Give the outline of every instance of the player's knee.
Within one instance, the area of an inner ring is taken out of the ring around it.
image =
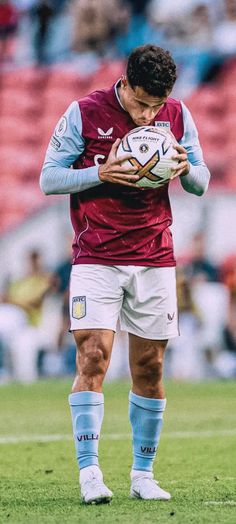
[[[137,379],[147,383],[151,386],[150,387],[154,386],[159,383],[162,379],[163,371],[163,360],[162,356],[157,358],[148,360],[147,361],[142,363],[142,366],[137,366],[136,371],[136,375]]]
[[[148,363],[145,368],[146,372],[146,374],[149,378],[151,383],[154,382],[154,383],[158,382],[162,379],[163,369],[163,359],[159,358],[161,359],[157,359],[153,362]]]
[[[102,375],[105,373],[107,360],[105,351],[101,348],[91,348],[93,349],[87,351],[86,354],[84,361],[84,366],[83,373],[86,375],[91,376]]]
[[[80,369],[83,375],[91,376],[104,375],[106,371],[108,363],[109,352],[106,347],[102,340],[102,338],[94,334],[91,334],[80,341],[79,348],[79,355],[78,364]]]

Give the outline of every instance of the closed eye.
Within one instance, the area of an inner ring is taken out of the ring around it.
[[[144,108],[148,108],[154,110],[152,111],[157,111],[159,108],[163,106],[163,103],[161,103],[157,105],[153,106],[149,106],[149,105],[143,102],[138,101],[138,102],[140,106],[140,107]]]

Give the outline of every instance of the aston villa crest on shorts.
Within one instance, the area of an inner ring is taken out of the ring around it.
[[[73,318],[78,319],[78,320],[82,318],[86,315],[86,296],[78,296],[72,298],[72,314]]]

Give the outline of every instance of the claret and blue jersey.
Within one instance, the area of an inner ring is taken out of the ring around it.
[[[71,194],[71,218],[75,234],[73,248],[73,263],[114,265],[175,266],[171,230],[172,216],[168,193],[168,184],[158,189],[141,190],[120,185],[101,182],[98,175],[98,165],[105,161],[115,140],[124,136],[127,132],[136,127],[130,116],[120,104],[116,85],[109,89],[96,91],[78,101],[73,101],[57,125],[48,148],[41,176],[41,187],[45,193]],[[190,113],[183,103],[169,97],[151,124],[170,128],[179,143],[186,148],[191,166],[190,173],[180,179],[184,190],[200,195],[206,190],[210,174],[204,162],[196,128]]]

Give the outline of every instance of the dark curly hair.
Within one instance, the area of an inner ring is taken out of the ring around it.
[[[151,44],[136,47],[131,53],[128,59],[126,74],[129,85],[133,88],[136,86],[142,87],[144,91],[150,95],[157,97],[165,97],[172,89],[177,78],[176,71],[176,66],[174,61],[169,52],[161,48]]]

